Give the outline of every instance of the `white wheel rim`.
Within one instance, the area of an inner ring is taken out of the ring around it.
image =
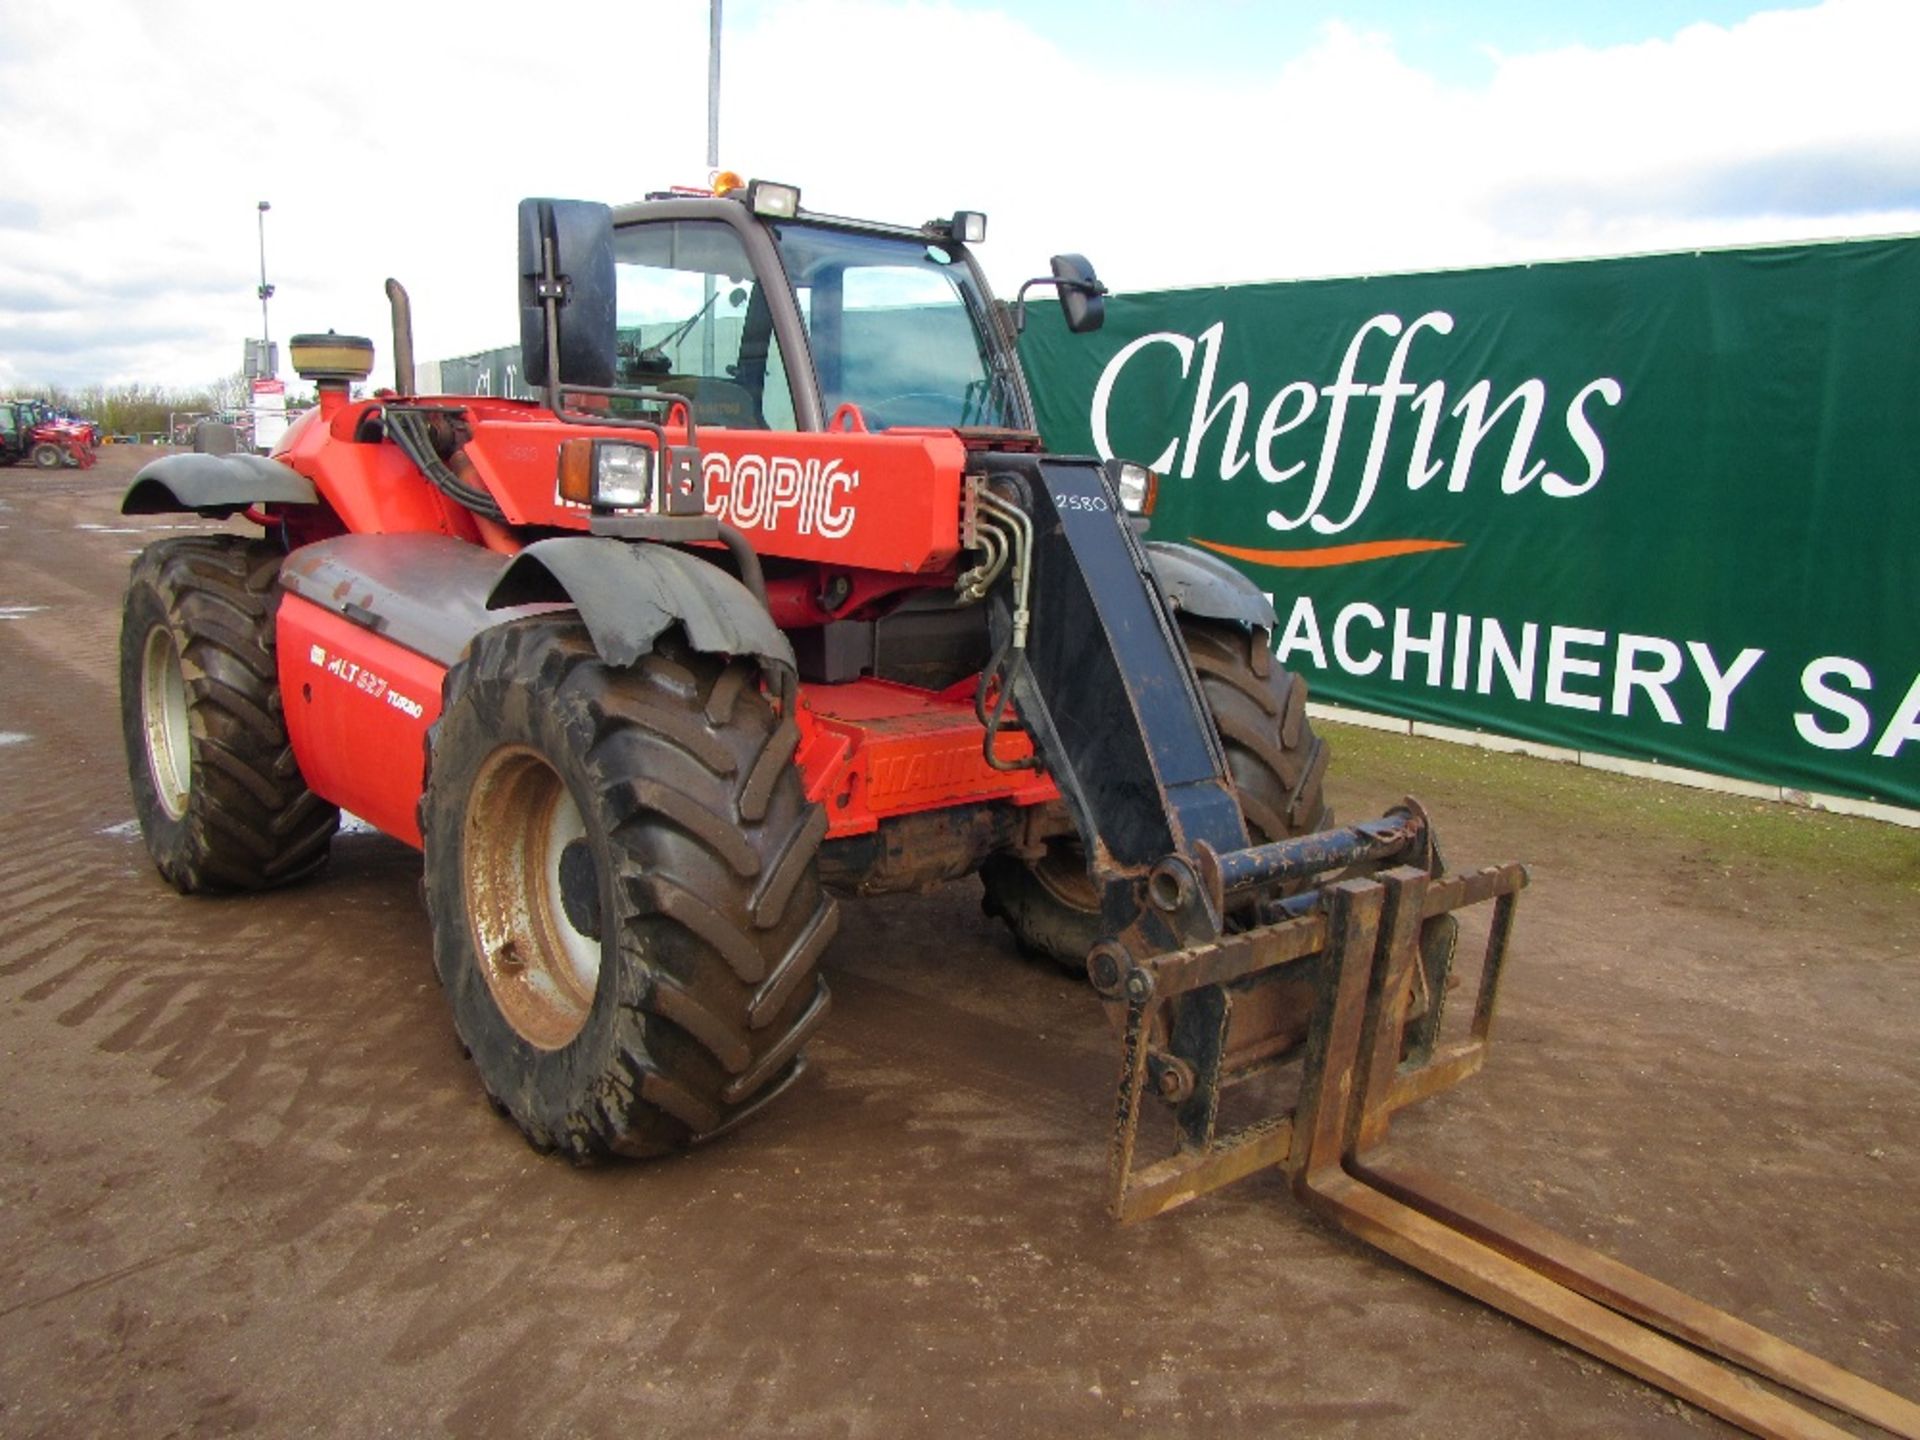
[[[469,795],[463,831],[463,888],[476,956],[498,1010],[517,1033],[536,1048],[557,1049],[572,1041],[586,1025],[600,976],[603,940],[575,923],[589,906],[595,920],[601,902],[598,859],[582,871],[580,857],[591,857],[584,819],[565,782],[543,758],[525,747],[503,747],[484,762]],[[574,893],[569,906],[569,874]]]
[[[165,813],[176,822],[185,817],[190,794],[191,775],[190,738],[186,688],[178,650],[170,631],[164,626],[155,626],[148,634],[143,652],[141,683],[141,709],[148,767],[156,795]]]

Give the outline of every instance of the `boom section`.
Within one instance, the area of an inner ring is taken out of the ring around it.
[[[1171,610],[1153,568],[1099,462],[996,452],[982,457],[982,474],[971,497],[982,516],[1017,514],[1024,519],[1010,540],[1017,570],[1013,594],[996,589],[995,650],[989,688],[1009,695],[1080,832],[1106,924],[1117,932],[1148,919],[1139,941],[1150,948],[1171,948],[1186,938],[1143,903],[1149,878],[1173,857],[1242,853],[1249,843],[1226,757]]]

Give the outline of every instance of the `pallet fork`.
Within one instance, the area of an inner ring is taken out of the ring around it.
[[[1139,960],[1124,942],[1097,946],[1089,964],[1096,987],[1125,1008],[1124,1053],[1111,1154],[1111,1209],[1123,1222],[1152,1216],[1266,1167],[1280,1165],[1307,1207],[1416,1269],[1753,1433],[1765,1437],[1841,1437],[1850,1433],[1740,1374],[1735,1366],[1910,1440],[1920,1440],[1919,1406],[1434,1175],[1379,1155],[1394,1110],[1449,1088],[1479,1070],[1486,1057],[1515,906],[1528,875],[1518,864],[1440,877],[1423,815],[1412,805],[1381,821],[1217,859],[1203,852],[1196,871],[1218,901],[1232,896],[1235,873],[1284,878],[1372,860],[1421,859],[1360,878],[1338,879],[1286,902],[1276,922]],[[1234,1001],[1292,971],[1311,979],[1314,1008],[1303,1043],[1238,1068],[1229,1036]],[[1459,909],[1488,902],[1493,906],[1472,1020],[1466,1039],[1437,1043]],[[1255,1071],[1297,1062],[1300,1084],[1292,1107],[1224,1132],[1219,1129],[1221,1091]],[[1136,1168],[1142,1101],[1149,1088],[1176,1103],[1174,1153]]]

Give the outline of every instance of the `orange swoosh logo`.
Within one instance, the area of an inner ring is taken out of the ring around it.
[[[1275,568],[1314,568],[1348,565],[1412,554],[1463,547],[1464,542],[1424,539],[1410,539],[1369,542],[1305,549],[1272,550],[1243,547],[1196,539],[1194,543],[1226,557]]]

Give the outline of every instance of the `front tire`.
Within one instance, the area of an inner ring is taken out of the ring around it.
[[[815,967],[837,928],[837,911],[821,890],[816,862],[826,814],[807,800],[791,758],[797,731],[762,695],[755,663],[697,653],[671,642],[626,671],[604,665],[577,621],[535,618],[483,632],[446,680],[447,707],[432,733],[422,819],[436,967],[452,1004],[455,1026],[491,1096],[536,1147],[580,1161],[671,1152],[730,1127],[783,1090],[803,1069],[802,1045],[827,1014],[828,992]]]
[[[1307,834],[1326,827],[1332,817],[1322,791],[1329,753],[1305,716],[1306,681],[1273,662],[1265,631],[1182,615],[1179,624],[1205,700],[1219,732],[1250,841],[1256,844]],[[1096,887],[1088,875],[1081,842],[1074,836],[1052,842],[1044,855],[1030,863],[1008,854],[991,856],[981,869],[984,910],[1006,922],[1024,952],[1053,960],[1072,972],[1083,973],[1088,952],[1102,936]]]
[[[298,880],[323,866],[340,812],[307,789],[287,737],[279,691],[275,634],[281,549],[268,542],[232,535],[202,535],[163,540],[141,551],[130,576],[120,642],[120,698],[131,789],[143,837],[159,872],[179,891],[260,890]]]
[[[30,453],[33,463],[40,469],[55,469],[61,466],[65,457],[61,448],[50,442],[42,442],[35,445]]]

